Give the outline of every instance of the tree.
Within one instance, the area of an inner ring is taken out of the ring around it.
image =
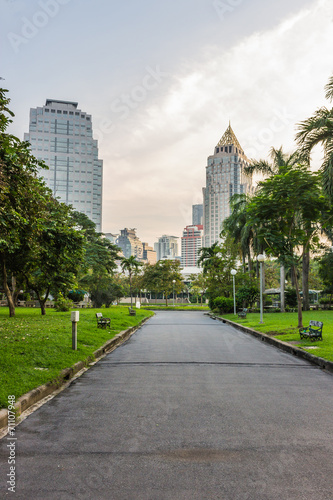
[[[41,314],[46,315],[45,304],[50,292],[57,297],[59,293],[66,297],[69,290],[77,285],[77,275],[83,263],[83,252],[84,236],[77,228],[73,226],[73,220],[71,217],[71,208],[64,204],[52,198],[51,197],[47,205],[48,216],[34,241],[32,245],[26,245],[26,254],[30,251],[30,259],[21,270],[29,289],[33,290],[36,294],[41,307]]]
[[[135,257],[131,255],[129,258],[123,258],[121,262],[121,267],[123,271],[128,273],[130,285],[131,306],[132,309],[132,278],[133,276],[143,264],[141,262],[137,261]]]
[[[258,238],[263,244],[267,253],[277,257],[282,264],[291,267],[294,275],[298,304],[298,326],[302,328],[302,307],[297,274],[297,264],[302,257],[303,253],[317,247],[319,242],[320,222],[322,213],[326,208],[326,201],[321,191],[319,175],[308,170],[304,166],[298,165],[293,168],[281,167],[279,174],[269,178],[259,184],[258,192],[252,199],[248,207],[249,222],[256,226]]]
[[[325,254],[322,257],[319,262],[319,274],[323,282],[325,288],[324,288],[323,292],[330,295],[330,306],[331,306],[333,291],[333,253],[331,250],[327,250]]]
[[[119,254],[120,249],[113,244],[106,238],[104,238],[102,233],[97,232],[95,223],[90,220],[85,214],[76,211],[72,213],[72,223],[84,238],[83,242],[84,254],[83,262],[78,273],[79,285],[89,292],[94,304],[98,307],[108,302],[111,295],[111,289],[114,297],[114,274],[117,268],[116,260],[120,260]]]
[[[218,296],[224,296],[229,297],[232,289],[231,270],[236,267],[236,264],[238,256],[238,245],[234,243],[230,236],[226,236],[225,240],[221,244],[215,243],[210,247],[204,247],[199,251],[200,255],[197,263],[202,266],[204,275],[206,276],[208,285],[208,292],[211,304],[214,298]]]
[[[208,288],[208,283],[207,276],[202,272],[198,274],[193,274],[190,276],[191,286],[190,291],[191,289],[191,293],[195,293],[200,294],[201,302],[201,307],[203,304],[203,297]]]
[[[159,260],[155,265],[146,265],[143,280],[145,287],[154,291],[163,293],[166,301],[166,306],[168,306],[168,295],[173,292],[180,293],[183,287],[182,278],[180,271],[180,262],[177,260],[172,260],[167,259],[163,260]]]
[[[271,177],[280,173],[282,168],[285,169],[291,169],[300,164],[301,164],[309,168],[309,154],[300,149],[297,150],[289,154],[284,153],[282,146],[278,149],[272,147],[269,154],[271,161],[270,163],[265,160],[252,160],[249,166],[245,168],[245,172],[249,175],[259,173],[265,176]],[[308,283],[310,263],[310,256],[309,251],[304,251],[303,254],[302,271],[303,277],[302,281],[303,293],[303,306],[304,310],[309,310],[309,288]],[[280,283],[281,291],[282,295],[284,292],[284,283]]]
[[[51,193],[42,180],[38,178],[38,168],[47,168],[44,163],[39,161],[31,154],[29,143],[21,141],[14,136],[6,133],[6,129],[12,121],[13,114],[8,107],[10,100],[6,97],[7,90],[0,88],[0,225],[0,270],[3,286],[8,300],[10,317],[15,315],[14,291],[8,284],[10,275],[15,278],[15,271],[19,270],[27,264],[27,259],[31,258],[31,252],[24,251],[31,247],[40,233],[47,218],[47,204],[50,199]]]
[[[223,223],[223,229],[221,235],[222,237],[229,234],[235,243],[238,243],[240,246],[243,264],[243,270],[245,273],[245,262],[247,257],[248,265],[248,270],[250,274],[252,269],[251,260],[251,245],[254,239],[254,235],[252,227],[247,222],[247,214],[246,209],[250,199],[246,194],[236,194],[232,196],[230,203],[230,208],[231,212],[230,216],[225,219]]]
[[[296,140],[304,154],[310,156],[312,150],[318,144],[322,145],[324,152],[324,160],[321,167],[323,187],[325,193],[331,202],[333,201],[333,108],[329,109],[325,107],[321,107],[309,118],[298,124],[298,131],[296,136]],[[325,97],[332,102],[333,98],[333,76],[331,76],[328,83],[325,87],[326,93]]]

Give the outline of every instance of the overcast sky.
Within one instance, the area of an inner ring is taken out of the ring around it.
[[[191,205],[202,202],[206,161],[230,123],[248,158],[266,158],[270,148],[283,146],[286,151],[293,150],[296,124],[309,116],[319,107],[325,104],[324,87],[333,71],[333,12],[331,0],[125,0],[1,0],[1,74],[11,99],[11,108],[16,115],[10,131],[22,139],[28,128],[30,107],[44,106],[46,98],[78,101],[80,109],[92,115],[94,136],[99,142],[99,158],[104,160],[103,204],[103,231],[117,233],[123,227],[136,227],[139,238],[152,244],[163,234],[181,236],[182,229],[191,222]],[[320,153],[314,159],[314,168],[319,167]]]

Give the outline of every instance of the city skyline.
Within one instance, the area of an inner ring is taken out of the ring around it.
[[[234,1],[201,0],[163,3],[144,0],[138,4],[100,1],[94,5],[86,0],[40,0],[27,3],[20,0],[2,0],[1,41],[3,49],[2,68],[3,86],[9,89],[10,106],[16,115],[9,131],[22,139],[28,129],[30,108],[38,107],[48,98],[79,102],[81,109],[89,111],[93,118],[94,138],[99,142],[99,157],[104,161],[103,218],[102,232],[117,233],[122,227],[136,227],[141,240],[152,244],[163,234],[181,235],[183,230],[192,220],[192,205],[201,204],[207,158],[221,137],[230,120],[238,140],[249,158],[267,158],[271,146],[289,151],[295,148],[295,125],[309,116],[318,108],[325,105],[324,88],[331,74],[330,51],[333,41],[333,26],[330,2],[326,0],[298,0],[267,4],[264,0]],[[322,154],[314,155],[314,168],[319,167]]]

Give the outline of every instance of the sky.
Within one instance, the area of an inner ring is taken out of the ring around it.
[[[9,131],[21,139],[28,130],[30,108],[44,105],[47,98],[76,101],[80,109],[92,115],[94,138],[99,140],[99,158],[104,161],[102,231],[116,234],[124,227],[136,228],[138,237],[152,245],[163,233],[181,237],[183,228],[191,223],[192,204],[202,203],[202,189],[205,185],[205,170],[207,159],[227,128],[229,121],[246,155],[251,159],[267,159],[271,146],[290,152],[296,147],[294,140],[298,123],[312,115],[316,109],[327,104],[324,88],[333,72],[333,12],[331,0],[174,0],[117,0],[0,0],[1,14],[0,55],[2,86],[8,89],[15,118]],[[320,166],[322,153],[318,149],[313,156],[313,170]]]

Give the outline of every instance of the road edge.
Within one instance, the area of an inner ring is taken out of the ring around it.
[[[273,345],[283,351],[291,354],[295,356],[306,360],[311,363],[316,365],[332,374],[333,374],[333,362],[329,361],[325,359],[311,354],[299,348],[288,343],[275,338],[263,333],[257,331],[253,329],[242,325],[225,318],[217,316],[212,313],[207,313],[212,319],[216,319],[220,321],[236,328],[255,337],[260,340],[266,342],[271,345]]]

